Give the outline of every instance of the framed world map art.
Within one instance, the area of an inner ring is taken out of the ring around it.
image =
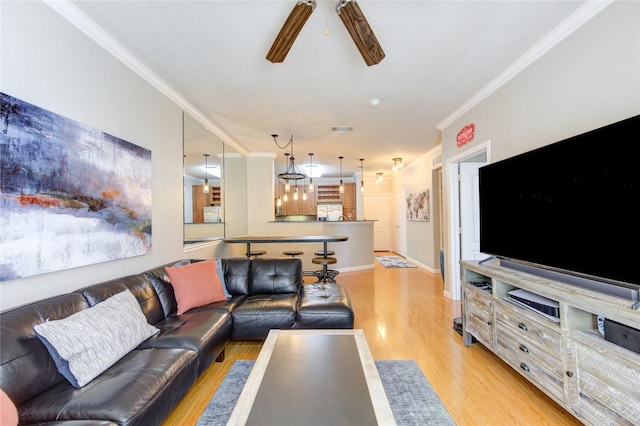
[[[0,282],[134,256],[148,254],[151,250],[151,151],[121,139],[5,94],[1,92],[0,149],[0,226]]]
[[[430,208],[429,189],[411,193],[406,197],[407,213],[407,220],[412,221],[424,221],[428,222],[430,219]]]

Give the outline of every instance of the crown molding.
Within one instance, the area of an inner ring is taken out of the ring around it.
[[[228,144],[241,154],[246,155],[248,151],[214,123],[178,92],[170,86],[127,49],[117,41],[69,0],[44,0],[44,3],[68,21],[84,34],[129,68],[147,82],[206,127],[220,138],[223,142]]]
[[[577,30],[611,4],[616,0],[589,0],[575,11],[526,52],[517,59],[506,69],[463,104],[436,126],[441,132],[454,122],[508,82],[567,37]]]

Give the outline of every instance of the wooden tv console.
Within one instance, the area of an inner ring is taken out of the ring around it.
[[[640,330],[640,311],[632,308],[632,301],[500,266],[499,260],[492,260],[481,265],[476,261],[462,261],[463,313],[463,342],[468,347],[475,338],[585,424],[640,424],[640,354],[607,341],[598,331],[598,317],[604,317]],[[561,316],[556,319],[507,299],[507,291],[522,289],[559,302]],[[490,288],[477,287],[470,282],[490,282]]]

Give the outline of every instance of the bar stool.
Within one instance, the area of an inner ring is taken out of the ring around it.
[[[317,256],[325,256],[325,254],[323,250],[319,250],[314,253]],[[331,250],[327,250],[326,256],[331,256],[335,255],[335,251]]]
[[[315,257],[312,259],[312,263],[322,265],[322,270],[316,271],[312,274],[318,278],[316,282],[327,283],[336,283],[335,276],[339,274],[339,271],[333,270],[328,269],[328,265],[337,263],[337,259],[334,257]]]
[[[289,250],[287,251],[283,251],[283,255],[288,256],[294,257],[305,254],[301,251],[293,250]]]
[[[245,253],[247,257],[248,258],[252,259],[258,257],[258,256],[266,254],[266,251],[264,250],[252,250],[250,251]]]

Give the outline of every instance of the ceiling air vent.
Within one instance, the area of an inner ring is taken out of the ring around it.
[[[335,126],[331,128],[332,130],[332,132],[343,133],[351,132],[355,129],[354,128],[353,126]]]

